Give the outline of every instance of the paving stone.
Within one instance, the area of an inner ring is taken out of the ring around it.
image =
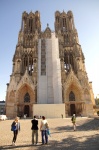
[[[99,118],[91,118],[77,117],[77,131],[73,131],[73,127],[71,122],[71,118],[67,118],[61,119],[63,118],[57,119],[47,119],[49,123],[51,135],[51,138],[49,135],[49,144],[47,145],[42,146],[41,143],[41,134],[39,130],[39,142],[37,146],[33,146],[31,143],[31,137],[32,133],[31,128],[31,119],[25,119],[27,120],[21,119],[20,122],[21,126],[21,130],[19,134],[16,142],[16,146],[12,146],[11,143],[12,145],[13,132],[11,132],[11,124],[13,120],[0,121],[0,150],[6,149],[7,150],[12,150],[10,149],[19,150],[99,150]],[[39,119],[39,127],[40,129],[40,125],[41,119]]]

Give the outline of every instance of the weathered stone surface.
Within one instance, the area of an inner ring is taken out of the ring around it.
[[[37,10],[35,13],[29,12],[31,13],[24,12],[22,15],[22,22],[21,29],[19,32],[18,41],[13,58],[13,66],[12,73],[10,77],[10,81],[7,85],[6,104],[6,116],[12,118],[16,116],[22,116],[25,114],[30,117],[34,116],[32,109],[34,104],[39,103],[65,103],[66,110],[66,116],[71,116],[74,112],[77,115],[90,116],[94,115],[93,107],[95,104],[93,91],[92,86],[92,82],[89,82],[85,66],[85,58],[78,38],[78,34],[74,24],[74,20],[73,13],[69,10],[66,14],[63,10],[62,14],[58,11],[55,12],[55,33],[52,32],[48,25],[44,31],[41,31],[40,13]],[[47,41],[53,40],[47,44],[42,43],[40,47],[40,39],[42,42],[44,38],[45,41]],[[52,34],[55,34],[55,38],[52,38]],[[45,75],[48,73],[48,76]],[[40,76],[37,75],[40,74]]]

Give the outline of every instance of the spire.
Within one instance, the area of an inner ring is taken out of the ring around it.
[[[49,25],[47,22],[47,27],[48,29]]]

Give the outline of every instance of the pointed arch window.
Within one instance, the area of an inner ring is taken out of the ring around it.
[[[27,102],[25,103],[30,102],[30,97],[29,93],[26,93],[24,97],[24,102]]]
[[[28,59],[27,55],[25,55],[24,60],[24,66],[26,67],[28,64]]]
[[[67,26],[66,25],[66,18],[63,18],[63,27]]]
[[[75,101],[75,96],[73,92],[71,91],[69,95],[69,101]]]
[[[66,71],[69,71],[70,69],[70,63],[69,58],[69,54],[70,53],[66,52],[64,54],[64,67]]]
[[[31,17],[29,20],[29,28],[32,33],[33,20]]]
[[[29,64],[28,68],[29,72],[29,75],[32,75],[33,70],[34,66],[33,61],[33,55],[31,53],[29,56]]]

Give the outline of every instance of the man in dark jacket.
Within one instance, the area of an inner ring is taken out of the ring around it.
[[[33,120],[31,120],[32,126],[31,130],[32,128],[32,142],[33,146],[35,144],[37,145],[38,141],[38,119],[37,121],[36,117],[35,115]],[[35,141],[35,139],[36,139],[36,140]],[[34,143],[34,142],[35,142],[35,143]]]

